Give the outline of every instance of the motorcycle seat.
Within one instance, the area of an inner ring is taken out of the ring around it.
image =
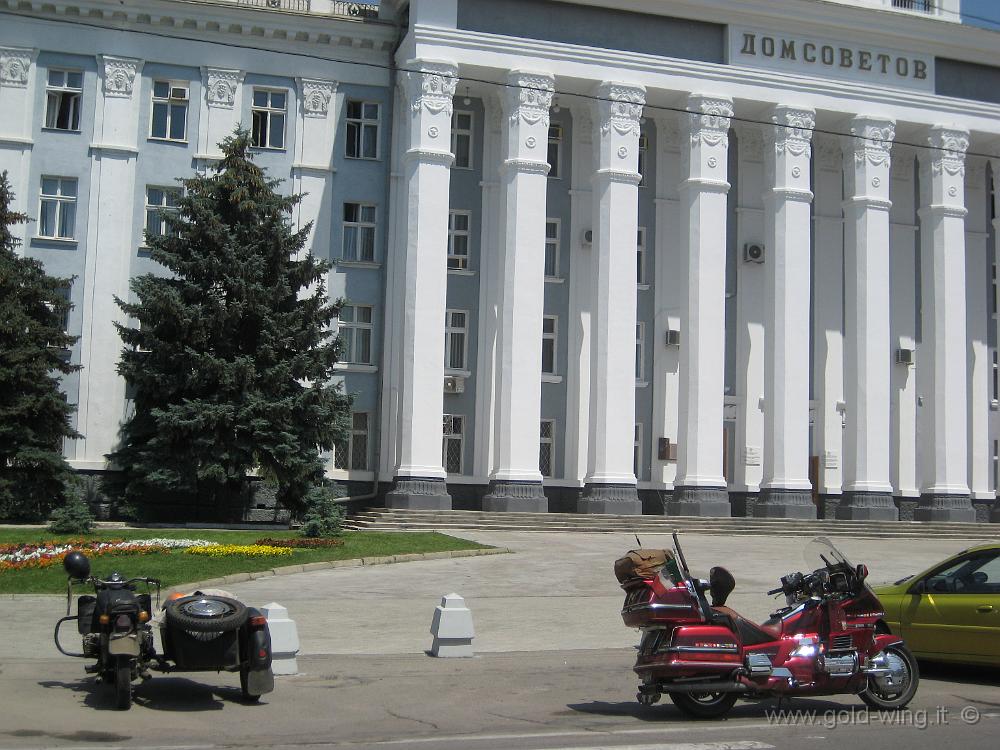
[[[739,636],[744,645],[756,645],[773,641],[780,638],[780,625],[759,625],[744,617],[727,606],[713,606],[711,610],[722,618],[727,619],[730,626]]]

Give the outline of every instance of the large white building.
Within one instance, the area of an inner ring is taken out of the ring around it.
[[[85,369],[65,384],[84,438],[66,447],[78,469],[102,470],[127,406],[127,388],[116,374],[115,295],[127,296],[130,276],[154,269],[142,251],[143,231],[157,231],[155,207],[171,205],[173,179],[211,164],[219,142],[239,121],[254,131],[260,163],[306,198],[295,221],[314,221],[313,252],[334,262],[330,290],[349,299],[339,326],[347,345],[342,378],[356,398],[352,440],[331,456],[330,473],[396,507],[807,517],[997,521],[998,409],[995,177],[1000,170],[1000,35],[962,23],[957,0],[383,0],[380,7],[316,0],[75,0],[0,0],[0,157],[28,214],[24,249],[60,276],[75,275],[69,331],[83,336],[72,355]]]

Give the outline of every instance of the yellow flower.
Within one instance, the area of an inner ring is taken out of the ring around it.
[[[293,549],[264,545],[217,545],[209,547],[192,547],[184,550],[184,553],[210,557],[238,556],[255,557],[280,556],[289,556],[293,553]]]

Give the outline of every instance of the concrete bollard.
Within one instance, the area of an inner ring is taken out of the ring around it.
[[[261,608],[264,615],[267,619],[271,638],[272,658],[272,672],[276,675],[293,675],[298,673],[296,656],[300,649],[296,623],[288,617],[288,610],[280,604],[272,602]]]
[[[440,605],[436,607],[430,631],[433,636],[431,655],[438,657],[473,657],[472,641],[474,632],[471,612],[465,605],[464,598],[455,593],[442,597]]]

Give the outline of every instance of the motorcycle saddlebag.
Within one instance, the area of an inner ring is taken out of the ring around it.
[[[96,632],[97,628],[94,627],[95,621],[95,610],[97,602],[96,597],[89,595],[82,595],[78,597],[78,630],[79,634],[84,635],[92,632]]]
[[[614,570],[617,580],[623,584],[631,579],[642,578],[652,578],[669,563],[673,561],[673,555],[670,551],[661,549],[641,549],[631,550],[623,557],[615,561]]]

